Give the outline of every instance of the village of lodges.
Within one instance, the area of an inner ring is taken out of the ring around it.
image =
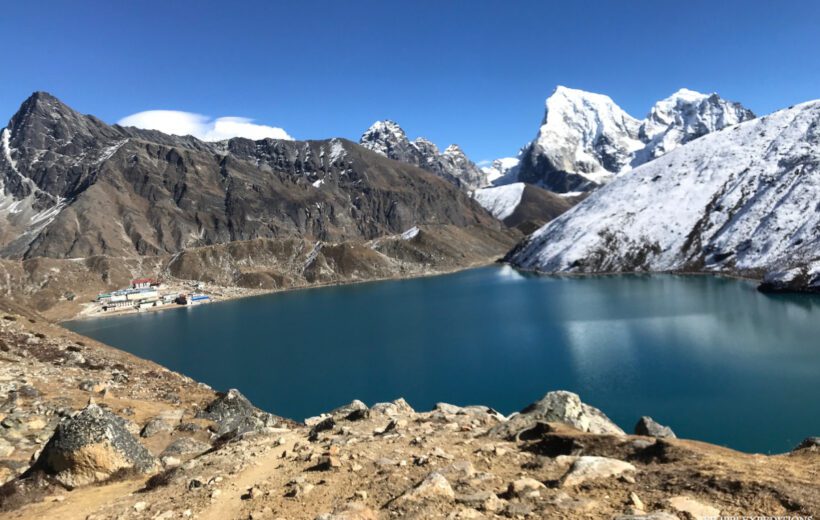
[[[193,305],[211,302],[210,296],[199,292],[172,291],[157,279],[151,278],[138,278],[133,280],[129,288],[116,290],[98,295],[95,300],[99,311],[126,310],[144,310],[171,305]],[[202,289],[202,283],[191,283],[193,289]]]

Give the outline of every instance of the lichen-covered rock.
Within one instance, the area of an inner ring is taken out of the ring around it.
[[[197,413],[197,417],[212,420],[217,424],[216,432],[217,436],[235,436],[253,431],[257,431],[276,422],[272,415],[262,412],[252,405],[249,400],[236,389],[231,389],[225,393],[221,394],[202,411]]]
[[[615,424],[602,412],[598,409],[582,402],[577,394],[566,391],[554,391],[546,394],[542,399],[531,404],[505,422],[490,430],[491,435],[506,438],[514,438],[522,432],[531,429],[540,423],[555,422],[565,423],[582,431],[599,434],[625,435],[622,429]]]
[[[649,436],[659,438],[676,438],[675,434],[671,428],[660,424],[650,417],[646,416],[642,416],[639,420],[635,427],[634,431],[636,435]]]
[[[54,434],[44,448],[33,468],[40,469],[52,475],[63,484],[69,486],[78,486],[104,480],[120,470],[132,469],[146,473],[155,467],[155,460],[128,430],[125,420],[92,403],[74,417],[65,420],[58,425]]]

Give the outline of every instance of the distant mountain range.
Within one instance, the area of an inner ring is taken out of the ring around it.
[[[173,253],[194,247],[261,238],[303,237],[314,240],[331,241],[374,238],[401,233],[418,225],[501,226],[463,191],[418,167],[392,160],[344,139],[303,142],[267,139],[258,141],[238,138],[212,143],[189,137],[171,136],[155,131],[109,125],[92,116],[82,115],[42,91],[27,99],[2,132],[0,143],[0,255],[15,258],[47,257],[78,258],[99,255],[129,256]],[[462,159],[454,149],[443,153],[442,163],[458,165]]]
[[[768,277],[768,287],[820,290],[820,107],[820,102],[807,103],[759,118],[737,103],[683,89],[655,105],[644,120],[633,119],[606,96],[560,87],[546,101],[546,113],[537,137],[516,158],[501,159],[482,170],[454,144],[443,150],[424,138],[410,139],[395,121],[379,121],[367,129],[358,144],[342,139],[298,141],[232,139],[214,142],[107,124],[92,116],[79,114],[47,93],[36,93],[26,100],[0,135],[0,256],[16,259],[162,256],[241,241],[299,239],[300,255],[311,261],[304,244],[351,241],[390,256],[384,272],[394,276],[406,261],[453,266],[478,261],[514,240],[501,224],[532,235],[506,256],[515,266],[549,272],[708,271]],[[421,248],[412,250],[379,244],[380,237],[406,236]],[[190,277],[210,267],[207,256],[185,256],[198,259]],[[458,260],[460,247],[470,249],[471,255]],[[239,266],[235,247],[228,262]],[[414,239],[420,226],[425,240]]]

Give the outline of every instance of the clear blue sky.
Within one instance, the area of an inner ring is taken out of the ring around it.
[[[475,161],[512,154],[534,136],[543,113],[543,101],[557,84],[608,94],[627,111],[642,118],[653,102],[684,86],[740,101],[760,114],[820,96],[820,2],[810,1],[538,1],[410,1],[382,0],[298,2],[113,1],[29,1],[5,3],[0,21],[3,49],[0,66],[0,120],[6,121],[33,90],[47,90],[82,112],[113,122],[127,115],[149,109],[175,109],[217,116],[246,116],[264,124],[280,126],[297,139],[342,136],[355,139],[376,119],[398,120],[410,136],[424,135],[443,147],[457,141]]]

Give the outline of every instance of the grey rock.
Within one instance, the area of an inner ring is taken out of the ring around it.
[[[53,435],[46,445],[33,467],[53,475],[63,484],[71,486],[82,485],[106,479],[119,470],[130,469],[146,472],[155,467],[155,460],[128,430],[125,420],[96,405],[91,404],[74,417],[65,420],[58,425]]]
[[[400,415],[411,415],[415,413],[415,411],[403,398],[399,398],[391,402],[377,403],[371,407],[371,412],[381,413],[389,416]]]
[[[561,487],[578,485],[590,480],[603,479],[637,471],[636,467],[629,463],[615,459],[593,456],[583,456],[575,460],[570,468],[560,481]]]
[[[174,425],[162,418],[153,418],[146,423],[140,432],[140,436],[144,438],[151,437],[159,433],[173,431]]]
[[[649,436],[659,438],[676,438],[676,435],[670,427],[662,425],[658,423],[648,416],[642,416],[636,424],[634,431],[636,435]]]
[[[812,450],[820,449],[820,436],[812,436],[805,439],[792,450],[793,451],[801,450],[806,449],[814,449]]]
[[[345,405],[339,407],[331,411],[329,415],[333,417],[348,417],[351,413],[364,411],[369,409],[365,403],[359,400],[353,400],[353,401]]]
[[[230,389],[227,393],[221,394],[202,411],[197,413],[197,417],[212,420],[217,424],[216,435],[234,437],[248,432],[260,430],[266,426],[266,418],[270,415],[260,411],[251,404],[249,400],[236,389]]]
[[[554,391],[548,393],[540,400],[533,403],[511,417],[505,422],[491,429],[490,435],[511,439],[517,437],[521,432],[534,428],[538,423],[551,422],[557,422],[567,424],[585,432],[600,434],[625,435],[622,429],[617,426],[602,412],[598,409],[582,402],[577,394],[566,391]]]
[[[308,436],[309,440],[314,441],[318,439],[318,434],[322,432],[331,430],[335,427],[336,423],[333,417],[328,417],[313,426],[310,431]]]
[[[174,441],[164,449],[161,455],[166,456],[197,455],[209,450],[212,447],[208,444],[189,437],[183,437]]]
[[[24,384],[19,386],[17,390],[17,394],[22,397],[30,399],[36,398],[40,396],[40,392],[36,388],[28,384]]]

